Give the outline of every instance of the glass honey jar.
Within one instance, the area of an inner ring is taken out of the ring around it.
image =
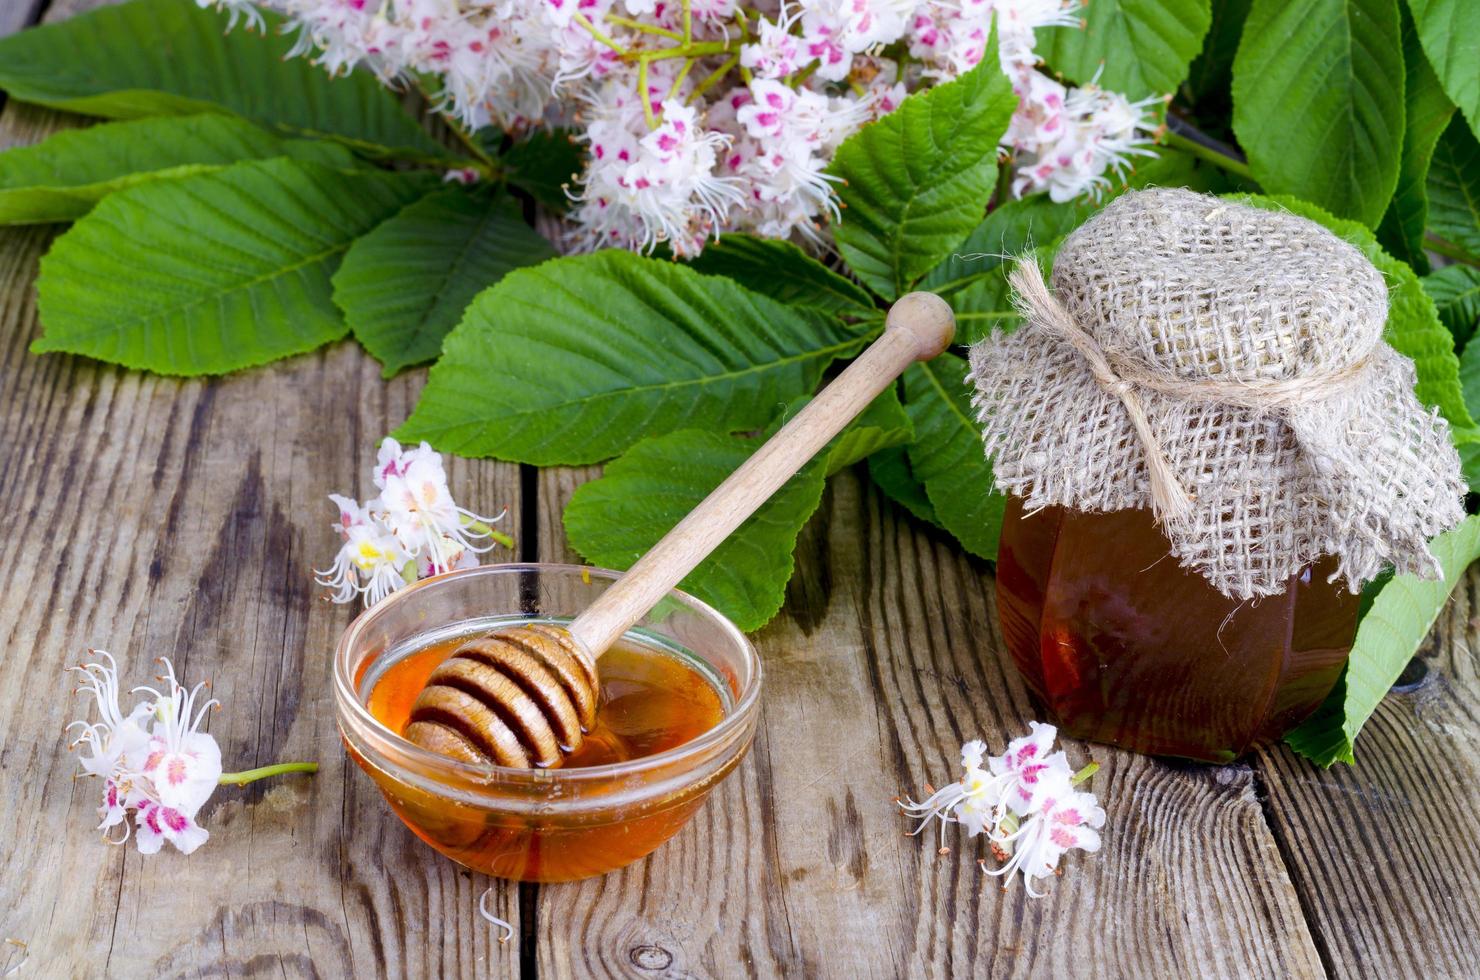
[[[1009,278],[1025,324],[977,342],[970,355],[973,398],[996,488],[1008,497],[997,557],[998,608],[1005,645],[1026,684],[1066,731],[1149,754],[1228,762],[1262,742],[1278,739],[1317,708],[1339,679],[1353,644],[1362,586],[1387,569],[1428,575],[1439,571],[1427,540],[1463,520],[1464,483],[1445,420],[1416,397],[1414,365],[1385,342],[1389,287],[1367,251],[1266,198],[1219,199],[1175,188],[1122,194],[1064,240],[1054,256],[1050,286],[1036,258],[1018,263]]]
[[[1021,500],[1009,497],[998,554],[996,592],[1003,639],[1027,686],[1071,735],[1147,753],[1219,762],[1232,761],[1258,742],[1277,738],[1315,710],[1337,681],[1355,634],[1359,596],[1327,580],[1335,564],[1327,559],[1292,576],[1284,594],[1247,600],[1230,599],[1170,557],[1170,543],[1144,509],[1091,515],[1054,506],[1026,515]]]

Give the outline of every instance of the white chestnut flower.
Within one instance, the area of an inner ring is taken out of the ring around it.
[[[999,850],[1007,855],[1006,861],[1000,868],[990,869],[982,862],[983,871],[992,876],[1021,874],[1025,888],[1031,897],[1043,897],[1033,887],[1034,880],[1056,874],[1060,860],[1068,850],[1079,849],[1092,853],[1100,849],[1100,837],[1097,831],[1105,823],[1105,814],[1093,794],[1071,790],[1068,776],[1055,773],[1040,803],[1015,831],[993,836],[994,854]]]
[[[213,793],[221,776],[220,750],[212,736],[199,730],[206,713],[219,703],[214,699],[198,703],[204,684],[187,691],[176,682],[171,663],[161,659],[167,673],[159,679],[168,682],[167,695],[152,688],[134,688],[152,695],[153,699],[139,703],[126,716],[120,708],[117,664],[105,651],[93,651],[102,659],[67,669],[81,674],[79,689],[92,694],[101,720],[94,723],[79,720],[68,727],[83,729],[70,748],[84,747],[81,763],[86,774],[104,779],[100,831],[122,825],[123,835],[109,841],[122,844],[131,833],[127,817],[133,810],[139,850],[146,854],[156,853],[167,840],[183,853],[192,853],[209,835],[194,821],[196,814]],[[142,723],[152,719],[152,730],[146,733]]]
[[[380,496],[371,506],[408,554],[420,560],[424,575],[442,573],[456,567],[466,553],[483,554],[493,547],[489,525],[504,516],[484,517],[457,505],[451,496],[441,455],[423,441],[417,449],[402,453],[396,440],[387,438],[381,447],[381,458],[400,456],[397,461],[379,464],[376,471],[384,478]]]
[[[68,749],[80,749],[79,760],[85,774],[104,779],[103,803],[98,810],[102,820],[98,828],[106,833],[116,826],[123,825],[123,836],[116,841],[121,843],[130,833],[126,820],[127,811],[138,804],[140,797],[135,781],[147,756],[149,735],[141,723],[152,714],[152,705],[146,702],[138,705],[126,716],[120,710],[116,663],[107,651],[90,651],[107,661],[66,668],[80,674],[78,692],[86,691],[94,697],[100,718],[96,723],[78,719],[67,726],[67,730],[83,729]]]
[[[315,571],[317,582],[333,590],[332,599],[339,604],[347,602],[364,595],[366,605],[372,605],[403,585],[416,580],[416,565],[412,556],[377,513],[349,498],[333,493],[329,498],[340,508],[340,518],[335,526],[344,541],[329,570]]]
[[[210,834],[195,821],[200,810],[222,783],[240,784],[270,775],[294,771],[316,772],[316,763],[288,763],[240,773],[223,774],[220,748],[213,737],[201,729],[209,712],[220,705],[216,699],[201,700],[207,685],[202,682],[187,690],[177,680],[171,662],[162,657],[164,690],[138,686],[131,692],[151,695],[126,714],[121,710],[117,663],[107,651],[89,651],[100,659],[66,669],[80,674],[78,691],[92,694],[100,720],[77,720],[67,727],[82,730],[68,748],[81,750],[80,761],[85,775],[103,779],[103,798],[99,810],[104,840],[122,845],[133,831],[140,853],[155,854],[168,842],[187,855],[206,841]],[[115,825],[123,828],[121,836],[109,835]]]
[[[136,687],[134,693],[143,692],[152,696],[154,722],[142,773],[151,781],[162,806],[193,816],[213,794],[222,773],[221,751],[214,738],[200,728],[209,711],[221,703],[216,699],[201,700],[207,686],[203,681],[187,691],[176,679],[171,661],[161,658],[165,673],[158,679],[166,684],[166,694],[147,686]]]
[[[505,516],[483,517],[457,505],[450,494],[441,455],[424,442],[407,451],[394,439],[386,438],[380,448],[372,479],[381,493],[362,504],[339,494],[328,495],[339,509],[339,520],[333,525],[343,542],[329,570],[315,570],[316,582],[330,589],[333,602],[346,603],[362,597],[366,606],[374,605],[394,591],[421,578],[479,564],[476,556],[490,550],[497,542],[511,547],[512,541],[489,526]]]
[[[1051,752],[1057,733],[1055,726],[1030,722],[1030,733],[1010,742],[1003,755],[985,758],[985,744],[978,740],[966,743],[962,750],[963,778],[917,802],[908,798],[898,802],[905,814],[921,821],[909,836],[919,835],[933,822],[939,823],[939,854],[950,853],[944,842],[947,824],[957,823],[966,828],[969,838],[986,832],[994,855],[1006,863],[999,869],[982,869],[992,875],[1021,872],[1030,896],[1039,897],[1031,881],[1055,873],[1062,855],[1070,849],[1098,850],[1098,829],[1106,817],[1093,795],[1073,789],[1099,768],[1094,762],[1075,774],[1062,751]]]
[[[334,75],[360,65],[394,88],[414,79],[427,87],[433,108],[467,131],[492,125],[514,135],[544,126],[569,126],[589,152],[569,192],[573,205],[563,225],[565,248],[651,250],[663,243],[675,257],[695,255],[721,234],[738,231],[803,242],[819,253],[831,249],[830,227],[841,218],[831,161],[843,137],[900,106],[906,94],[956,79],[979,65],[995,32],[998,61],[1018,96],[1018,107],[1000,148],[1014,158],[1013,194],[1044,192],[1057,202],[1099,193],[1149,149],[1157,99],[1134,101],[1093,84],[1067,88],[1039,70],[1036,29],[1058,26],[1082,29],[1081,0],[771,0],[750,5],[724,0],[195,0],[261,25],[257,7],[282,14],[299,41],[289,54],[309,56]],[[785,108],[781,127],[737,122],[737,109],[769,100],[802,103]],[[488,176],[468,160],[447,173],[447,179],[466,182]],[[763,81],[784,88],[787,95],[748,90]]]

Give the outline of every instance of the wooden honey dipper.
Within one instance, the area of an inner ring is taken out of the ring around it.
[[[884,334],[564,629],[544,624],[521,625],[468,641],[433,671],[413,706],[404,737],[425,748],[468,762],[515,767],[555,767],[580,746],[595,720],[599,692],[596,660],[798,471],[913,362],[931,359],[949,347],[956,329],[950,305],[932,293],[914,292],[901,297],[889,310]]]

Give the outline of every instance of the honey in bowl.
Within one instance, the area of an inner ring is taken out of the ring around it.
[[[595,724],[578,750],[566,757],[565,768],[591,767],[629,761],[677,747],[716,725],[724,715],[724,705],[714,685],[679,656],[624,640],[603,655],[600,667],[600,697]],[[432,643],[391,664],[371,687],[367,706],[378,721],[400,734],[409,722],[412,706],[434,669],[455,652],[468,637],[456,637]]]
[[[709,788],[730,769],[728,765],[711,780],[681,788],[639,808],[624,807],[620,799],[627,780],[660,780],[667,777],[661,765],[613,784],[611,807],[591,806],[590,791],[578,813],[562,805],[562,778],[581,778],[580,770],[635,762],[680,747],[714,728],[725,716],[730,696],[725,684],[683,653],[628,636],[603,656],[600,663],[600,700],[595,723],[581,746],[558,771],[549,771],[549,800],[530,815],[526,806],[507,812],[455,801],[451,795],[426,790],[359,760],[383,790],[400,817],[427,843],[460,863],[500,877],[545,881],[568,880],[598,874],[641,858],[672,836],[703,800]],[[399,735],[409,723],[412,707],[434,669],[476,633],[464,628],[419,643],[404,643],[367,667],[358,684],[367,708],[379,723]]]

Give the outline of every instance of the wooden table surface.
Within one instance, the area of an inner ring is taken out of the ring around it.
[[[408,415],[426,371],[383,382],[374,362],[350,342],[223,380],[168,380],[65,356],[34,356],[36,265],[59,229],[0,230],[0,490],[3,494],[0,690],[0,940],[3,977],[490,976],[1126,976],[1475,976],[1480,969],[1480,700],[1474,616],[1480,585],[1475,572],[1449,605],[1422,655],[1424,679],[1384,702],[1358,742],[1358,767],[1321,772],[1279,747],[1226,767],[1161,762],[1100,746],[1070,743],[1071,758],[1103,765],[1093,785],[1109,813],[1101,853],[1075,857],[1038,902],[977,872],[972,844],[944,858],[905,830],[891,797],[954,777],[960,743],[975,736],[999,746],[1038,713],[1001,651],[990,568],[900,512],[854,472],[836,477],[802,539],[784,613],[756,638],[768,671],[762,721],[752,753],[684,830],[648,860],[598,880],[552,886],[512,885],[463,870],[414,840],[339,746],[330,691],[330,651],[354,610],[322,602],[308,570],[333,554],[328,491],[363,487],[376,440]],[[320,774],[221,790],[201,814],[212,838],[191,857],[99,843],[96,781],[76,780],[61,728],[85,707],[60,671],[92,645],[121,654],[134,680],[168,655],[190,682],[208,679],[225,706],[209,723],[231,769],[316,758]],[[573,560],[559,517],[573,489],[595,471],[543,470],[488,461],[451,461],[454,496],[485,511],[507,503],[522,560]],[[13,103],[0,112],[0,147],[28,144],[79,120]],[[505,946],[477,913],[478,897],[491,886],[493,908],[518,931]],[[17,29],[45,6],[38,0],[0,2],[0,31]],[[57,20],[89,3],[53,0],[44,17]]]

